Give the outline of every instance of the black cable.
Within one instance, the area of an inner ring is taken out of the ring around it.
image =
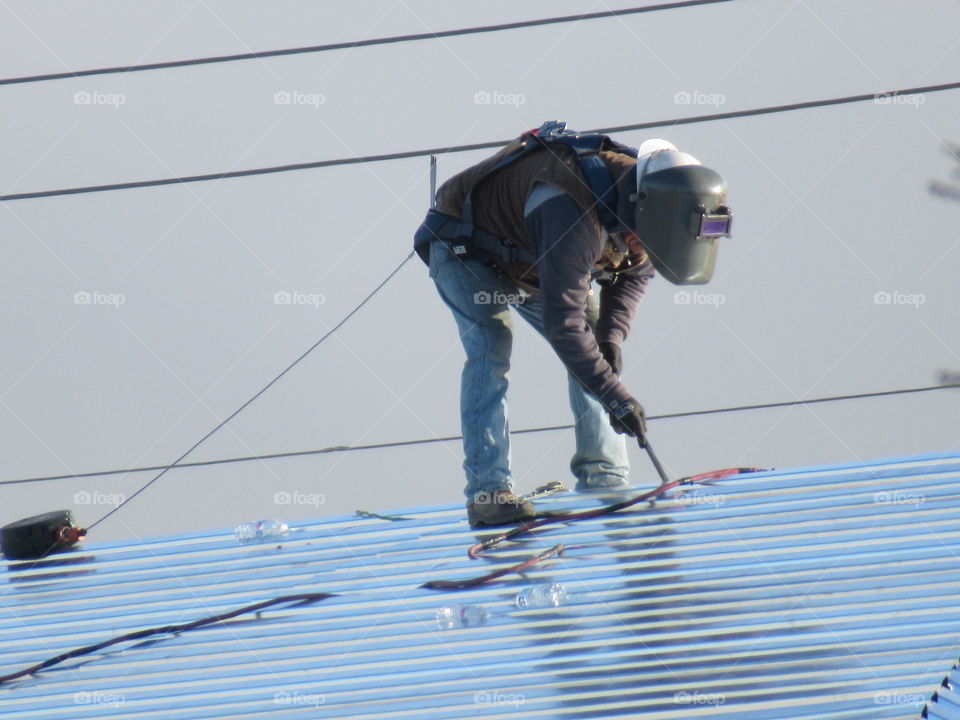
[[[482,537],[467,550],[469,559],[479,559],[483,551],[496,547],[504,541],[528,533],[533,530],[547,525],[585,520],[611,514],[647,501],[653,501],[660,498],[668,491],[684,485],[691,485],[701,483],[709,484],[738,475],[759,472],[767,472],[764,468],[744,467],[717,470],[673,480],[665,479],[658,487],[636,496],[598,507],[580,511],[555,513],[519,524],[499,534]],[[420,586],[429,589],[464,589],[498,577],[491,575],[465,581],[441,581],[439,585],[434,582]]]
[[[189,176],[86,186],[0,195],[0,201],[8,201],[151,187],[253,176],[300,170],[370,163],[486,149],[501,148],[513,139],[509,139],[444,147],[316,161]],[[960,81],[936,85],[908,88],[880,93],[870,93],[735,111],[599,128],[592,131],[606,134],[662,127],[668,127],[769,114],[873,100],[880,96],[896,96],[938,92],[960,89]]]
[[[354,315],[397,274],[400,270],[415,254],[412,250],[399,265],[393,270],[352,310],[333,327],[237,409],[219,423],[173,462],[166,466],[156,475],[132,494],[93,523],[87,527],[91,529],[122,508],[134,498],[143,492],[220,429],[263,394],[328,338],[347,322]]]
[[[460,580],[432,580],[418,586],[423,589],[446,591],[471,589],[513,573],[522,574],[527,570],[544,561],[550,559],[562,557],[566,546],[561,543],[539,553],[528,559],[514,565],[494,570],[478,577]]]
[[[960,387],[952,383],[932,386],[824,397],[805,400],[776,402],[654,415],[648,417],[648,421],[692,417],[771,408],[793,407],[845,400],[881,397],[926,392]],[[284,458],[419,445],[462,440],[461,434],[440,437],[347,446],[341,445],[318,449],[272,453],[268,454],[218,459],[177,464],[178,468],[192,468],[253,461],[260,461]],[[167,466],[147,466],[142,467],[80,473],[42,476],[0,481],[0,485],[15,484],[105,476],[162,470]],[[567,424],[513,430],[510,434],[517,435],[572,429],[573,425]]]
[[[684,0],[653,5],[588,13],[448,30],[325,44],[182,60],[54,73],[0,79],[0,85],[22,84],[62,79],[175,68],[295,55],[428,40],[542,26],[587,20],[618,17],[651,12],[727,2],[733,0]]]
[[[667,419],[734,412],[783,407],[792,407],[829,402],[917,393],[933,391],[960,387],[956,384],[941,384],[932,386],[892,390],[829,396],[805,400],[789,401],[754,404],[703,411],[683,412],[653,416],[657,419]]]
[[[329,593],[304,593],[301,594],[281,596],[249,605],[230,611],[182,624],[168,625],[131,632],[102,642],[68,651],[16,672],[0,676],[0,684],[33,674],[69,659],[89,654],[110,646],[124,642],[136,640],[158,634],[172,634],[184,632],[227,620],[242,614],[259,611],[271,606],[283,603],[296,603],[295,607],[326,599],[336,595]]]

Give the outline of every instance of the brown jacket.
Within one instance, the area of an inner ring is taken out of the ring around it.
[[[543,183],[556,187],[574,199],[589,218],[599,239],[601,228],[594,206],[593,194],[579,167],[575,152],[562,146],[538,149],[484,179],[486,172],[504,156],[514,153],[520,146],[522,140],[516,140],[491,157],[457,174],[442,185],[437,194],[437,211],[462,218],[462,207],[467,194],[473,189],[474,224],[482,229],[501,237],[508,238],[529,253],[536,254],[534,244],[528,236],[523,210],[527,199],[536,184]],[[615,182],[634,167],[637,159],[622,153],[605,151],[600,153]],[[500,266],[512,280],[522,286],[538,286],[537,268],[521,263]]]

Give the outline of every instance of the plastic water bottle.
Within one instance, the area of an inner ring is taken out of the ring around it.
[[[456,612],[454,608],[446,606],[443,606],[437,612],[437,624],[440,630],[447,630],[456,626]]]
[[[564,585],[557,583],[551,584],[537,584],[527,588],[517,594],[514,603],[517,608],[522,609],[544,607],[555,607],[565,604],[567,599],[567,591]]]
[[[238,542],[242,544],[251,544],[269,541],[285,537],[289,531],[287,524],[275,518],[271,518],[243,523],[236,528],[234,533]]]
[[[460,624],[466,627],[478,626],[486,623],[490,616],[488,611],[482,605],[465,605],[460,607]]]
[[[454,607],[444,606],[437,611],[437,625],[442,630],[447,630],[456,627],[474,627],[486,623],[490,616],[488,611],[482,605],[465,605]]]

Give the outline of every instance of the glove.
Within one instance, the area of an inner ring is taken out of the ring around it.
[[[646,425],[644,409],[640,403],[631,397],[610,410],[610,421],[613,428],[619,433],[636,437],[640,446],[644,447],[646,443],[645,439]]]
[[[622,368],[622,358],[620,346],[610,342],[602,342],[598,345],[600,352],[612,369],[615,375],[620,376]]]

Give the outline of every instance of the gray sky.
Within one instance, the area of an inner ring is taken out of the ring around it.
[[[960,3],[948,0],[911,4],[889,0],[740,0],[726,4],[492,34],[208,66],[2,87],[0,187],[4,193],[212,172],[509,138],[552,118],[583,129],[954,81],[960,64]],[[7,345],[0,361],[0,480],[171,462],[354,307],[405,256],[429,196],[426,158],[187,185],[3,203],[0,222],[6,259],[0,293]],[[665,280],[654,282],[625,348],[625,382],[652,414],[931,384],[940,368],[960,368],[959,206],[926,193],[930,178],[948,179],[953,168],[940,140],[960,140],[960,91],[873,102],[618,135],[627,144],[662,135],[726,176],[737,234],[723,242],[715,281],[683,299]],[[418,260],[410,263],[365,310],[191,457],[196,460],[458,434],[460,348],[452,321]],[[4,77],[306,45],[601,10],[615,5],[562,2],[449,2],[283,3],[219,2],[58,4],[1,1],[0,52]],[[277,516],[287,520],[460,501],[463,483],[458,442],[173,471],[96,530],[91,542],[232,526],[243,520]],[[651,423],[651,439],[669,471],[679,475],[739,464],[787,467],[946,451],[960,444],[957,395],[945,393]],[[563,369],[544,342],[518,323],[510,399],[514,429],[570,422]],[[51,509],[73,508],[79,524],[91,523],[151,476],[140,474],[0,487],[0,524]],[[519,490],[568,477],[571,431],[516,437],[513,464]],[[487,153],[457,153],[438,159],[441,181]],[[633,481],[641,487],[655,482],[649,463],[635,450]],[[318,304],[277,305],[277,292],[314,294]],[[275,505],[277,492],[300,493],[301,504]],[[476,93],[490,93],[494,103],[476,104]]]

